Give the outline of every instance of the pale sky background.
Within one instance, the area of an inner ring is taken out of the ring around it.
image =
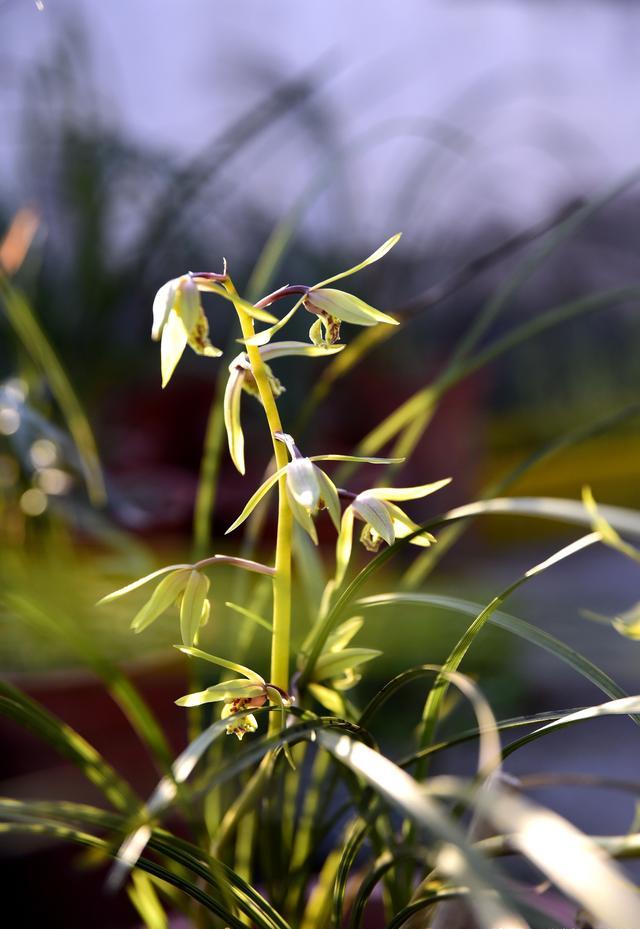
[[[19,79],[39,57],[48,55],[65,21],[81,21],[88,37],[91,65],[108,119],[148,146],[187,157],[265,93],[269,75],[293,76],[316,63],[323,83],[315,99],[330,120],[329,151],[363,137],[334,186],[330,207],[310,213],[310,222],[334,224],[341,205],[349,215],[347,234],[365,235],[370,226],[394,224],[394,211],[407,205],[430,216],[434,228],[456,216],[469,223],[490,218],[534,218],[544,215],[559,198],[607,184],[640,161],[640,3],[607,0],[340,0],[45,0],[41,13],[33,0],[0,0],[0,111],[4,125],[0,146],[0,178],[19,192],[21,148],[16,126],[20,115]],[[325,164],[312,133],[282,123],[234,162],[233,177],[253,200],[278,214],[285,211]],[[449,157],[446,167],[447,197],[440,198],[417,188],[415,194],[403,188],[429,149],[415,134],[372,145],[376,125],[441,118],[474,136],[473,158]]]

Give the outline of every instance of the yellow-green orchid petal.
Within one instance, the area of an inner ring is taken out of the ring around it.
[[[409,518],[406,513],[394,504],[389,502],[384,502],[392,521],[393,531],[396,539],[404,538],[419,529],[419,525]],[[415,536],[410,543],[421,547],[427,547],[436,542],[436,538],[425,529],[420,534]]]
[[[188,340],[188,334],[182,321],[174,309],[172,309],[162,330],[161,343],[161,362],[162,388],[166,387],[186,347]]]
[[[313,676],[315,680],[320,681],[335,677],[344,672],[380,656],[382,652],[373,649],[363,648],[346,648],[336,652],[324,653],[319,657],[314,669]]]
[[[341,585],[347,570],[351,555],[353,539],[354,513],[350,505],[343,512],[336,548],[336,574],[335,581],[336,585]]]
[[[247,667],[231,661],[210,654],[194,647],[181,645],[176,645],[177,650],[189,656],[208,661],[216,665],[243,675],[250,681],[264,685],[264,680],[258,673]]]
[[[384,502],[368,496],[367,491],[356,497],[352,502],[351,506],[355,513],[369,525],[374,531],[376,535],[380,537],[389,545],[393,544],[395,537],[391,517],[387,508]]]
[[[356,634],[360,631],[364,624],[364,618],[359,616],[350,619],[341,624],[328,636],[325,648],[327,652],[336,652],[341,650],[346,647]]]
[[[213,293],[232,303],[240,308],[253,319],[274,324],[278,318],[264,309],[257,307],[235,294],[230,294],[220,283],[195,275],[193,279],[199,291],[208,292]]]
[[[180,613],[180,624],[182,639],[185,644],[189,646],[194,643],[201,623],[206,595],[209,588],[209,579],[199,571],[193,570],[189,576],[182,599]]]
[[[164,577],[155,589],[151,597],[147,602],[138,612],[132,621],[131,628],[137,633],[141,632],[154,621],[173,604],[186,587],[189,577],[189,571],[180,569]]]
[[[137,580],[102,597],[96,604],[98,606],[104,605],[133,591],[144,585],[150,581],[169,572],[180,570],[188,570],[192,566],[188,564],[174,564],[159,569]]]
[[[243,353],[229,365],[229,377],[226,384],[223,405],[224,419],[230,455],[235,466],[241,474],[245,475],[244,437],[241,423],[240,412],[242,389],[246,371],[239,361],[245,357]]]
[[[228,701],[238,699],[248,699],[259,696],[264,693],[264,686],[242,679],[233,679],[210,687],[203,691],[186,695],[175,701],[178,706],[191,707],[213,702]]]
[[[451,477],[427,484],[411,487],[402,488],[380,487],[371,488],[366,491],[367,495],[380,500],[397,501],[403,501],[422,498],[435,492],[446,486],[452,481]]]
[[[310,456],[309,460],[313,462],[318,461],[333,461],[376,464],[384,465],[389,464],[399,464],[404,462],[406,458],[391,458],[369,457],[335,454],[327,454],[323,455],[318,455]]]
[[[341,512],[341,508],[337,490],[333,482],[322,470],[314,466],[316,471],[317,478],[320,485],[322,502],[326,508],[337,531],[340,532]]]
[[[153,304],[153,314],[152,339],[155,341],[159,340],[163,328],[167,321],[170,312],[174,304],[178,280],[170,280],[161,287],[156,294]]]
[[[306,297],[302,296],[284,316],[271,327],[256,334],[245,341],[246,345],[263,346],[270,342],[271,338],[288,323],[298,310]]]
[[[292,492],[288,482],[286,488],[288,503],[294,517],[301,527],[306,531],[316,546],[318,543],[318,537],[316,528],[308,508],[302,505]]]
[[[310,291],[305,298],[305,308],[311,312],[319,312],[321,317],[326,316],[348,323],[364,326],[371,326],[381,323],[393,325],[399,325],[398,320],[372,307],[357,297],[344,291],[328,288]]]
[[[200,632],[203,627],[206,626],[209,620],[211,611],[211,603],[209,599],[205,598],[202,607],[200,621],[193,640],[194,644],[198,644]]]
[[[268,478],[263,483],[253,495],[247,503],[239,516],[230,527],[226,530],[225,535],[231,532],[244,522],[251,513],[266,494],[277,482],[282,475],[286,473],[289,465],[287,465],[278,470]]]
[[[311,289],[312,291],[322,288],[331,283],[356,273],[371,264],[377,261],[386,255],[397,243],[401,237],[402,233],[397,233],[388,239],[370,255],[360,263],[345,271],[331,277],[315,285]]]
[[[299,505],[308,511],[315,511],[318,507],[321,496],[321,487],[318,477],[320,470],[307,458],[301,457],[292,459],[288,467],[286,475],[287,487],[289,493]]]

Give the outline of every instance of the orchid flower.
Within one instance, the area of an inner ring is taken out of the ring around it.
[[[254,318],[269,322],[275,319],[272,315],[234,296],[229,295],[219,281],[225,281],[226,270],[220,275],[209,273],[183,275],[167,282],[158,290],[153,303],[152,340],[161,340],[161,360],[162,388],[166,387],[185,349],[188,345],[198,354],[210,357],[219,357],[223,352],[211,343],[209,336],[209,325],[201,302],[200,291],[212,292],[242,305],[243,309]]]
[[[271,339],[293,316],[301,306],[319,317],[311,327],[309,334],[311,341],[314,345],[326,347],[336,342],[339,338],[341,321],[363,326],[371,326],[381,323],[398,326],[398,320],[372,307],[350,293],[327,287],[331,283],[351,275],[384,257],[399,241],[402,234],[398,233],[387,240],[373,253],[361,262],[347,270],[309,287],[303,295],[285,316],[268,329],[256,334],[246,343],[260,346],[268,343]]]
[[[255,732],[259,726],[255,717],[251,712],[237,715],[240,711],[253,709],[263,706],[269,701],[276,704],[284,712],[291,703],[291,698],[279,688],[265,681],[263,677],[251,669],[239,664],[209,654],[197,648],[185,646],[175,646],[183,653],[191,657],[203,659],[226,669],[242,675],[242,677],[222,682],[212,686],[203,691],[189,694],[176,700],[178,706],[192,707],[214,702],[223,702],[221,718],[230,720],[226,728],[227,734],[235,734],[240,741],[245,734]]]
[[[290,463],[272,474],[258,489],[250,499],[240,515],[227,530],[227,534],[237,528],[251,513],[266,494],[282,476],[286,476],[286,490],[288,502],[295,519],[309,535],[315,544],[319,541],[313,519],[320,509],[327,509],[337,531],[340,530],[341,509],[337,489],[326,473],[315,465],[315,461],[346,461],[376,464],[400,463],[403,459],[392,459],[360,457],[331,454],[303,457],[296,446],[292,437],[284,433],[276,433],[274,437],[285,444],[291,456]]]
[[[240,416],[241,393],[245,391],[261,401],[248,356],[243,351],[229,364],[229,376],[225,390],[224,401],[224,418],[230,454],[237,469],[241,474],[245,474],[244,439]],[[268,345],[259,349],[267,370],[268,381],[275,397],[279,396],[285,389],[274,375],[266,362],[279,357],[298,355],[314,357],[336,353],[344,348],[344,345],[328,346],[317,346],[302,342],[287,341]]]
[[[398,539],[404,538],[419,530],[419,526],[399,507],[392,501],[402,501],[422,498],[435,492],[450,483],[451,479],[447,478],[433,483],[407,488],[380,487],[367,490],[355,495],[343,513],[336,549],[336,585],[342,583],[350,558],[352,549],[354,521],[356,517],[365,523],[360,538],[365,548],[370,551],[377,551],[383,541],[390,546]],[[411,539],[412,544],[428,547],[437,540],[424,529],[420,534]]]
[[[151,596],[137,613],[130,624],[134,632],[139,633],[148,627],[174,604],[179,605],[181,635],[184,643],[189,646],[197,642],[200,629],[206,624],[210,616],[211,604],[207,596],[210,584],[208,577],[203,573],[202,568],[215,564],[228,564],[259,573],[273,575],[274,569],[262,564],[245,559],[219,555],[215,555],[193,564],[177,564],[166,566],[143,577],[107,595],[98,601],[98,605],[104,605],[130,593],[155,579],[164,575],[155,588]]]

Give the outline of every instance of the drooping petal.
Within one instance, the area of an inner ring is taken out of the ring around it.
[[[320,485],[321,491],[321,498],[326,508],[337,531],[340,532],[341,514],[341,507],[337,490],[333,482],[321,469],[314,465],[316,476]]]
[[[335,581],[336,585],[341,585],[347,570],[351,555],[353,540],[354,513],[352,507],[348,506],[343,513],[336,548],[336,574]]]
[[[199,292],[197,287],[189,276],[184,275],[178,279],[175,294],[174,304],[173,308],[180,317],[187,332],[190,333],[194,328],[198,320],[199,316],[203,315]]]
[[[216,665],[243,675],[251,682],[260,684],[264,687],[264,680],[258,673],[247,667],[220,657],[212,655],[194,647],[180,645],[176,646],[177,650],[191,657],[199,658],[210,662]]]
[[[316,546],[318,542],[317,532],[315,525],[308,509],[299,503],[292,493],[288,482],[286,490],[288,503],[294,518],[308,534]]]
[[[402,488],[382,487],[369,488],[366,492],[368,496],[376,498],[380,500],[403,501],[422,498],[437,491],[451,483],[452,478],[447,478],[432,483],[411,487]]]
[[[256,334],[252,337],[246,340],[245,344],[250,345],[262,346],[267,344],[278,331],[286,325],[295,314],[302,304],[305,297],[301,297],[287,313],[281,319],[268,329],[262,331]]]
[[[241,474],[245,474],[244,441],[240,413],[242,389],[243,382],[246,374],[246,369],[238,364],[238,359],[235,359],[229,367],[229,377],[226,384],[223,405],[225,427],[230,455],[235,466]]]
[[[379,650],[364,648],[346,648],[336,652],[323,653],[317,660],[313,674],[314,679],[320,681],[335,677],[348,670],[352,669],[381,655]]]
[[[162,388],[166,387],[186,347],[188,339],[188,333],[181,319],[173,308],[171,310],[162,331],[161,342],[161,360]]]
[[[393,544],[395,538],[392,520],[385,503],[372,497],[369,497],[367,491],[355,497],[351,505],[355,513],[375,530],[376,533],[389,545]]]
[[[180,613],[180,622],[181,634],[184,644],[190,646],[194,643],[200,626],[205,600],[209,587],[209,579],[199,571],[193,570],[189,576],[182,599]]]
[[[124,596],[154,579],[168,572],[175,571],[182,569],[190,569],[192,565],[184,564],[174,564],[159,569],[137,580],[102,597],[96,604],[98,606],[104,605],[120,597]]]
[[[209,620],[211,612],[211,603],[209,599],[205,598],[203,603],[199,625],[194,638],[194,645],[198,644],[200,632],[203,627],[206,626]]]
[[[222,355],[222,350],[212,344],[209,337],[209,326],[208,321],[203,309],[201,308],[193,326],[189,329],[188,344],[197,354],[209,357],[218,357]]]
[[[364,619],[361,617],[354,617],[341,624],[328,636],[325,647],[325,651],[330,652],[336,652],[341,650],[347,646],[352,639],[360,630],[364,624]]]
[[[264,309],[256,307],[236,294],[231,294],[220,284],[209,279],[201,278],[196,275],[193,279],[199,291],[214,293],[240,308],[248,315],[255,320],[272,323],[277,322],[277,317],[270,313]]]
[[[157,292],[153,302],[153,315],[152,338],[155,342],[159,339],[170,312],[174,304],[177,285],[177,280],[173,279],[165,283]]]
[[[308,511],[315,511],[318,507],[321,496],[321,486],[318,477],[319,471],[308,458],[294,458],[288,466],[286,477],[288,491],[298,504]]]
[[[189,570],[178,570],[163,578],[154,591],[151,597],[147,602],[138,612],[132,621],[131,628],[137,633],[143,631],[174,603],[185,588],[189,577]]]
[[[398,320],[372,307],[357,297],[344,291],[328,288],[311,291],[305,299],[305,307],[312,312],[319,310],[321,313],[348,323],[364,326],[371,326],[381,323],[393,325],[399,325]]]
[[[411,534],[420,528],[407,514],[393,503],[387,502],[386,506],[392,520],[394,533],[396,538],[401,539]],[[427,547],[436,542],[436,538],[425,529],[420,534],[415,536],[410,543],[421,547]]]
[[[186,695],[175,701],[177,705],[189,707],[201,705],[207,703],[256,697],[264,692],[264,686],[242,679],[233,679],[210,687],[203,691]]]
[[[265,495],[274,485],[282,475],[286,473],[289,465],[287,465],[278,470],[268,478],[265,481],[252,496],[245,506],[238,518],[234,522],[227,530],[225,534],[228,534],[242,524],[255,508]]]
[[[404,458],[390,458],[370,457],[336,454],[327,454],[323,455],[318,455],[310,456],[309,460],[313,462],[318,461],[335,461],[361,463],[378,464],[382,465],[403,463],[406,459]]]
[[[377,261],[386,255],[397,243],[401,237],[402,233],[398,233],[386,240],[383,244],[364,260],[355,266],[345,271],[331,277],[315,285],[311,290],[316,290],[336,281],[356,273],[367,266]]]
[[[310,344],[305,342],[287,341],[272,343],[262,348],[260,354],[266,360],[270,360],[281,357],[288,356],[296,356],[319,357],[338,353],[346,347],[345,345],[324,345]]]

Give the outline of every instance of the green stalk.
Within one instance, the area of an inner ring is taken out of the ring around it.
[[[282,476],[279,481],[278,525],[276,546],[273,609],[273,623],[270,682],[287,692],[289,685],[291,595],[292,516],[286,497],[286,477]],[[285,446],[275,438],[274,434],[283,430],[276,402],[271,389],[265,365],[258,347],[248,344],[246,349],[270,430],[277,470],[288,465],[288,456]],[[240,305],[235,303],[244,339],[248,340],[255,334],[253,322]],[[279,717],[274,713],[270,718],[269,729],[272,734],[279,729]],[[229,279],[225,285],[233,298],[238,296],[234,286]]]

